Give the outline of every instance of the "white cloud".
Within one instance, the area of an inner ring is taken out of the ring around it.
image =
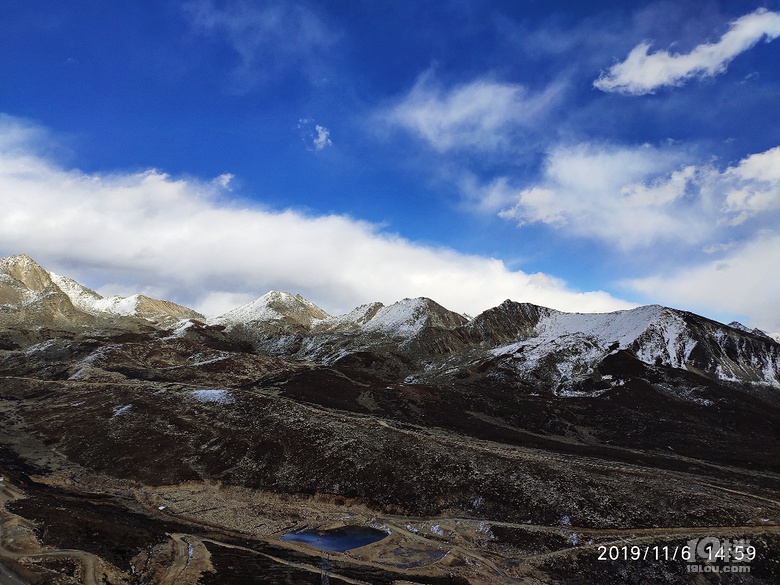
[[[440,86],[433,78],[433,74],[429,71],[421,76],[409,92],[398,102],[383,112],[384,121],[403,128],[425,141],[439,152],[467,148],[490,150],[507,146],[512,135],[520,127],[538,124],[541,117],[559,100],[562,87],[555,84],[539,94],[531,94],[523,85],[498,82],[482,79],[447,89]]]
[[[309,216],[290,210],[280,211],[225,200],[225,191],[210,181],[178,180],[153,170],[142,173],[86,174],[63,167],[37,155],[17,139],[14,148],[1,148],[9,142],[0,134],[0,255],[26,252],[51,269],[84,281],[94,287],[113,282],[112,289],[155,290],[162,296],[214,315],[274,288],[298,292],[332,312],[345,312],[359,304],[375,300],[390,303],[404,297],[428,296],[454,310],[475,314],[508,298],[569,310],[602,311],[630,306],[603,292],[572,292],[564,282],[547,275],[511,271],[499,260],[421,245],[381,230],[378,226],[339,215]]]
[[[708,255],[727,251],[734,248],[738,244],[732,240],[728,242],[720,242],[708,245],[702,248],[702,252]]]
[[[486,185],[480,184],[478,178],[469,173],[463,173],[458,183],[459,189],[465,197],[467,206],[481,213],[496,213],[503,208],[514,203],[517,191],[511,185],[508,177],[498,177]]]
[[[769,183],[780,184],[780,147],[776,147],[762,153],[754,154],[744,159],[734,168],[729,172],[741,180],[748,181],[755,180]]]
[[[724,213],[728,216],[721,221],[731,225],[738,225],[761,213],[770,212],[780,210],[780,147],[776,147],[762,153],[754,154],[742,160],[738,165],[727,170],[724,176],[730,183],[731,187],[727,192],[723,208]]]
[[[638,45],[631,51],[625,61],[615,64],[594,82],[594,86],[602,91],[638,95],[653,93],[656,89],[666,86],[678,86],[696,76],[703,77],[712,76],[724,72],[729,62],[739,54],[751,48],[764,37],[768,42],[780,36],[780,13],[772,12],[759,8],[754,12],[737,19],[730,23],[729,30],[715,43],[706,43],[699,45],[688,54],[673,54],[663,50],[648,54],[651,44],[644,42]]]
[[[748,156],[737,164],[720,171],[711,164],[696,165],[686,164],[687,155],[678,150],[665,150],[647,146],[629,147],[582,144],[572,147],[558,147],[549,153],[542,178],[537,184],[513,189],[504,178],[482,188],[489,202],[509,201],[498,215],[521,225],[537,222],[548,224],[570,234],[605,241],[626,250],[649,246],[660,241],[674,242],[678,246],[697,246],[714,245],[713,238],[723,237],[723,231],[752,219],[766,225],[776,220],[780,204],[780,147]]]
[[[231,183],[235,176],[231,173],[224,173],[216,177],[212,182],[213,184],[218,185],[227,190],[232,191]]]
[[[312,150],[321,151],[327,147],[332,146],[332,142],[330,138],[330,131],[325,127],[319,124],[315,124],[313,118],[301,118],[298,122],[298,128],[300,131],[302,140],[307,146],[307,150]]]
[[[661,302],[672,306],[683,307],[704,314],[718,313],[744,316],[746,325],[763,329],[770,332],[780,332],[780,308],[777,301],[780,297],[780,279],[777,268],[780,264],[780,234],[762,231],[749,241],[732,248],[728,254],[698,265],[686,266],[671,274],[633,280],[628,283],[633,289]]]
[[[624,197],[627,205],[637,207],[656,207],[670,204],[684,195],[689,185],[696,179],[697,171],[696,166],[686,166],[679,170],[672,172],[669,177],[655,178],[650,184],[638,183],[627,185],[621,189],[621,193]]]
[[[624,249],[647,245],[660,238],[675,238],[690,239],[698,232],[697,220],[686,213],[679,201],[685,191],[685,184],[692,179],[692,172],[681,167],[683,156],[677,153],[644,146],[626,147],[581,144],[573,147],[558,147],[549,153],[541,180],[538,184],[515,189],[511,205],[498,212],[501,218],[514,221],[521,225],[538,222],[549,224],[570,234],[603,240]],[[676,166],[682,170],[669,173]]]
[[[490,201],[513,201],[498,215],[521,224],[542,222],[565,233],[606,242],[633,254],[640,252],[650,274],[663,265],[686,266],[673,273],[632,280],[626,284],[650,300],[707,314],[743,316],[751,326],[780,332],[780,311],[776,302],[780,295],[780,229],[780,147],[753,154],[720,171],[713,163],[699,165],[685,164],[683,154],[644,146],[631,148],[586,144],[553,150],[549,155],[541,182],[513,190],[507,180],[495,181],[484,188]]]
[[[331,146],[332,142],[329,137],[329,130],[322,126],[316,124],[315,129],[317,134],[313,141],[314,146],[316,150],[322,150],[327,146]]]

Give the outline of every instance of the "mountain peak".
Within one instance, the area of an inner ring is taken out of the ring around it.
[[[536,327],[540,320],[553,314],[554,310],[528,303],[521,303],[507,299],[499,305],[483,312],[470,321],[467,326],[469,335],[472,339],[493,343],[509,342],[515,340],[519,337],[528,337],[536,334]]]
[[[469,320],[462,315],[449,310],[432,300],[425,297],[406,298],[391,305],[380,307],[362,328],[367,332],[379,332],[396,336],[409,336],[415,334],[425,327],[438,327],[444,329],[452,329],[466,324]]]
[[[40,291],[52,285],[52,281],[47,271],[26,254],[19,254],[0,259],[0,273],[3,273],[15,279],[21,283],[28,289],[32,291]]]
[[[75,307],[89,314],[137,317],[159,325],[168,326],[182,319],[194,319],[205,320],[204,316],[193,310],[169,301],[156,299],[140,294],[134,294],[127,297],[115,296],[103,297],[94,291],[69,278],[50,272],[49,275],[58,288],[68,296]]]
[[[230,325],[264,322],[283,322],[308,328],[316,321],[326,319],[330,317],[326,312],[300,295],[276,290],[272,290],[251,302],[230,311],[214,319],[214,323]]]
[[[119,317],[139,318],[160,326],[169,326],[181,319],[191,318],[203,320],[203,316],[195,311],[169,301],[157,300],[138,294],[127,297],[114,296],[106,298],[70,278],[47,271],[28,255],[20,254],[0,259],[0,304],[15,306],[13,320],[29,324],[34,323],[62,326],[81,325],[85,323],[94,324],[106,318],[112,323]],[[10,312],[5,321],[11,323]]]

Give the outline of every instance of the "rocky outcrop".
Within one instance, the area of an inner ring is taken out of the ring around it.
[[[470,342],[492,346],[509,343],[537,335],[536,327],[540,320],[553,314],[554,310],[527,303],[520,303],[509,300],[505,300],[501,305],[485,311],[477,316],[464,327],[461,332],[464,338]]]
[[[23,254],[0,259],[0,324],[7,327],[11,326],[61,328],[77,327],[94,323],[95,319],[74,306],[70,299],[52,280],[49,273],[28,256]]]

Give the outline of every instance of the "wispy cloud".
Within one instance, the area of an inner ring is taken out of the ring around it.
[[[555,84],[540,93],[532,93],[523,85],[480,79],[446,89],[436,81],[433,73],[429,71],[422,75],[408,93],[382,113],[388,123],[403,128],[426,142],[439,152],[462,149],[492,150],[507,146],[513,134],[521,127],[539,124],[542,118],[559,100],[563,87]]]
[[[632,289],[660,302],[701,312],[744,315],[748,326],[759,327],[773,333],[780,333],[780,311],[776,300],[780,297],[780,281],[777,277],[777,268],[780,264],[780,233],[760,232],[754,237],[738,246],[730,246],[727,254],[702,263],[679,266],[673,273],[632,280],[627,283]]]
[[[640,43],[629,54],[625,61],[615,64],[594,82],[594,86],[602,91],[638,95],[652,93],[659,88],[666,86],[679,86],[691,78],[713,76],[724,72],[731,60],[741,53],[749,49],[765,37],[767,41],[775,40],[780,34],[780,13],[768,11],[760,7],[754,12],[737,19],[730,23],[728,32],[723,35],[718,42],[700,44],[687,54],[675,54],[662,50],[649,54],[651,44],[646,42]]]
[[[308,69],[316,69],[316,64],[322,63],[322,51],[333,44],[338,36],[315,11],[302,3],[273,0],[261,3],[233,0],[218,5],[212,0],[191,0],[183,4],[184,12],[196,32],[224,39],[236,53],[238,61],[230,74],[232,89],[238,92],[246,92],[276,73],[292,68],[304,68],[306,75],[316,75]]]
[[[317,134],[313,141],[314,146],[316,150],[321,150],[328,146],[332,146],[332,142],[329,136],[329,130],[324,127],[319,125],[315,125],[315,130]]]
[[[602,292],[575,292],[560,280],[546,274],[511,271],[499,260],[419,244],[385,231],[376,225],[339,215],[312,216],[289,210],[273,210],[227,198],[221,177],[214,181],[175,179],[155,170],[138,173],[88,174],[64,167],[35,153],[25,139],[30,133],[5,119],[4,129],[14,140],[0,134],[0,256],[24,251],[55,270],[78,278],[90,274],[89,286],[111,283],[114,288],[147,290],[213,314],[222,312],[274,288],[300,293],[332,312],[344,312],[367,301],[393,302],[404,297],[429,296],[454,310],[477,313],[508,298],[569,310],[600,311],[628,307],[627,303]]]
[[[312,150],[321,151],[327,147],[333,146],[330,137],[330,131],[325,127],[316,123],[312,118],[301,118],[298,122],[298,128],[301,133],[301,139],[307,145],[307,149]]]
[[[228,191],[232,191],[231,183],[235,177],[232,173],[224,173],[212,180],[212,183],[219,186],[224,189]]]

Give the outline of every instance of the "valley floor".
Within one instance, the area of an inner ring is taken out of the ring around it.
[[[577,482],[602,485],[601,498],[637,507],[676,506],[689,500],[702,502],[701,521],[680,524],[660,515],[652,525],[628,525],[622,520],[598,520],[583,526],[562,513],[572,506],[561,505],[561,516],[546,524],[532,517],[510,519],[488,512],[481,514],[478,500],[467,515],[462,509],[445,509],[438,515],[392,513],[391,506],[378,506],[367,499],[324,493],[288,493],[212,480],[187,480],[160,486],[87,469],[53,448],[45,437],[28,431],[34,420],[29,411],[42,396],[25,397],[2,406],[9,442],[2,447],[0,562],[8,571],[0,571],[0,583],[86,583],[235,584],[306,583],[336,583],[421,583],[440,584],[665,582],[670,583],[775,583],[780,575],[780,477],[768,471],[755,471],[668,454],[666,459],[690,466],[690,471],[629,463],[582,450],[576,454],[482,440],[439,429],[421,429],[380,417],[353,416],[386,432],[471,453],[513,461],[517,469],[574,469]],[[387,539],[343,553],[318,551],[308,545],[279,540],[283,534],[299,528],[328,528],[346,525],[372,526],[388,532]],[[748,563],[686,562],[679,551],[691,541],[707,538],[750,543],[757,555]],[[631,497],[609,488],[611,481],[630,481],[636,490]],[[705,567],[743,566],[750,573],[705,573]],[[304,404],[319,416],[351,417]],[[86,388],[83,384],[67,393],[71,405]],[[688,565],[703,565],[700,573],[691,573]],[[401,471],[412,476],[419,471],[411,467]],[[48,385],[38,380],[33,383],[41,390]],[[636,550],[641,558],[630,560]]]

